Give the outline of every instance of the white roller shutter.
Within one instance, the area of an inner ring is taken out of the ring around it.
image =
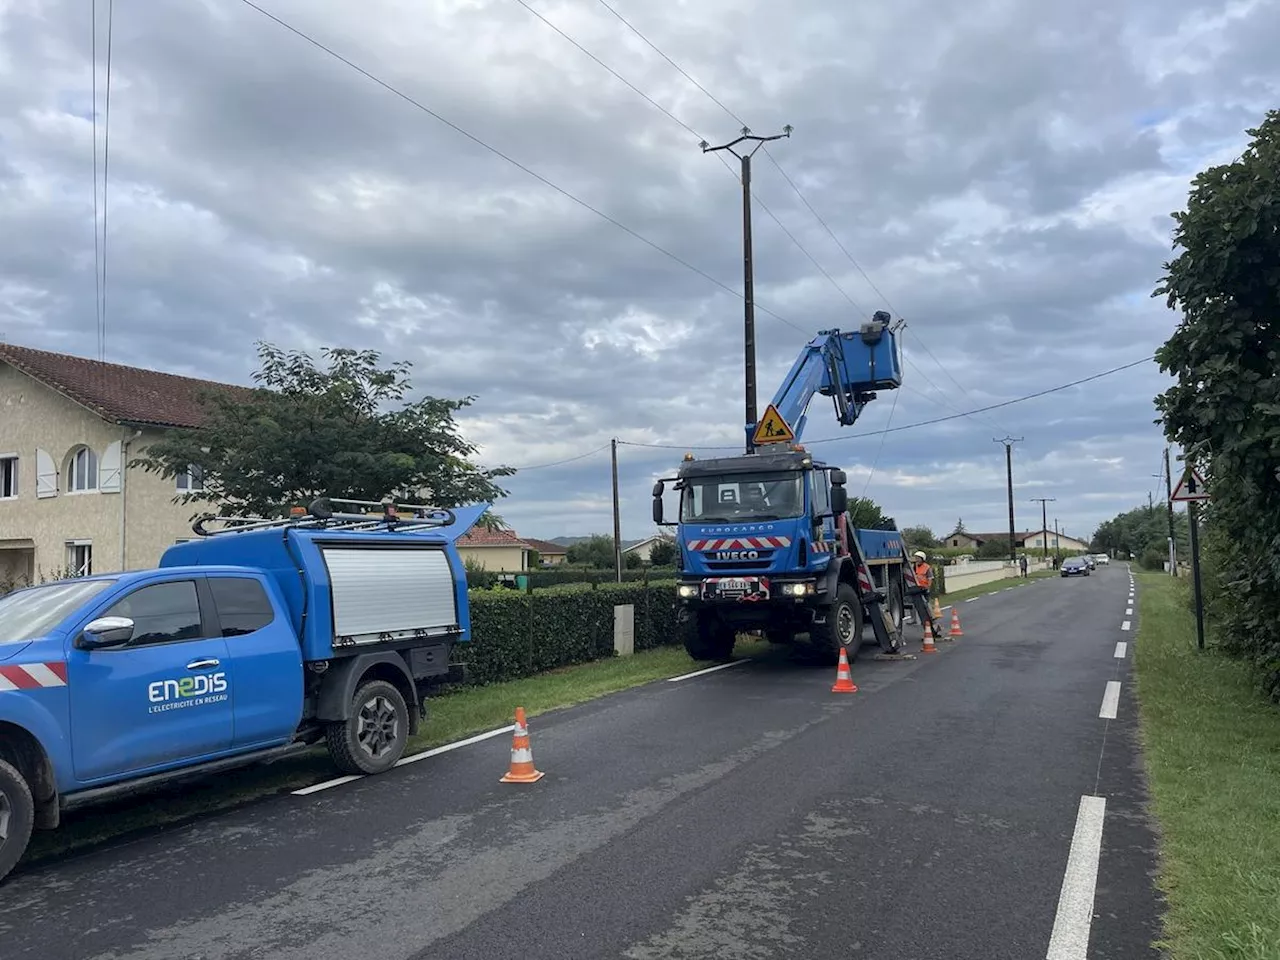
[[[103,493],[117,493],[121,491],[122,453],[122,441],[115,441],[108,446],[104,452],[99,463],[99,491]]]
[[[36,492],[37,498],[46,498],[58,496],[58,471],[52,456],[43,449],[37,449],[36,454],[37,485]]]
[[[322,549],[331,584],[335,638],[350,638],[349,642],[361,644],[413,637],[421,632],[438,635],[458,626],[454,580],[445,552],[433,549],[351,548],[325,545]]]

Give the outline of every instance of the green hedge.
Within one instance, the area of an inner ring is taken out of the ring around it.
[[[559,585],[576,583],[616,584],[616,571],[587,568],[568,568],[560,566],[527,571],[503,573],[493,571],[472,569],[467,571],[468,586],[473,589],[486,589],[494,587],[498,582],[500,576],[510,576],[523,575],[528,577],[531,588],[537,590]],[[646,579],[671,578],[674,574],[674,568],[651,568],[634,570],[623,570],[622,583],[643,583]]]
[[[506,589],[470,591],[472,642],[456,646],[453,661],[467,664],[470,683],[478,685],[517,679],[557,668],[613,657],[613,607],[627,603],[635,606],[635,650],[640,651],[677,642],[674,580],[648,584],[602,584],[593,590],[588,584],[524,593]]]

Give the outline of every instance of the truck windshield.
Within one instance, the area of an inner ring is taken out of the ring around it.
[[[52,583],[18,591],[0,598],[0,644],[27,641],[45,635],[75,610],[113,584],[114,580],[80,580]]]
[[[686,522],[709,523],[715,522],[736,523],[785,519],[800,516],[804,512],[803,473],[788,471],[764,473],[697,476],[686,479],[681,499],[681,520]]]

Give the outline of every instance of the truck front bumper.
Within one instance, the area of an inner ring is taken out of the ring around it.
[[[714,607],[725,612],[736,609],[746,613],[751,609],[763,605],[773,609],[780,607],[801,607],[812,604],[820,597],[818,581],[813,578],[778,578],[765,576],[715,577],[682,580],[677,585],[677,596],[680,606],[687,609]]]

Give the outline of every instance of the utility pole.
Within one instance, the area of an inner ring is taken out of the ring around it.
[[[1054,543],[1055,551],[1055,556],[1059,555],[1060,551],[1060,537],[1058,528],[1059,524],[1058,518],[1055,518],[1055,545]]]
[[[744,316],[744,362],[745,386],[746,454],[754,453],[753,433],[758,419],[756,385],[753,261],[753,245],[751,221],[751,157],[766,142],[790,137],[793,127],[787,124],[782,134],[767,136],[754,135],[744,126],[739,137],[731,142],[712,147],[705,139],[700,145],[704,153],[727,150],[740,160],[743,201]],[[732,148],[745,141],[755,143],[748,152],[740,154]]]
[[[1047,561],[1048,553],[1047,511],[1046,506],[1047,502],[1056,502],[1056,498],[1031,498],[1031,502],[1040,502],[1042,505],[1042,530],[1043,556]]]
[[[614,437],[611,441],[613,519],[614,547],[616,579],[618,583],[622,583],[622,548],[620,520],[619,478],[617,452],[618,440]]]
[[[1170,575],[1177,578],[1177,559],[1174,510],[1173,506],[1169,448],[1166,444],[1164,452],[1164,472],[1167,494],[1167,508],[1170,566]]]
[[[1200,567],[1200,556],[1198,536],[1198,503],[1191,501],[1187,503],[1193,581],[1193,593],[1196,618],[1197,648],[1202,651],[1205,647],[1204,618],[1204,609]],[[1188,448],[1177,458],[1185,463],[1184,481],[1194,472],[1197,454],[1207,446],[1209,442],[1202,440]]]
[[[1016,442],[1022,442],[1024,438],[1014,438],[1007,436],[1003,439],[994,439],[993,442],[1004,444],[1006,456],[1007,490],[1009,529],[1009,539],[1010,561],[1017,561],[1013,491],[1012,466],[1012,444]]]

